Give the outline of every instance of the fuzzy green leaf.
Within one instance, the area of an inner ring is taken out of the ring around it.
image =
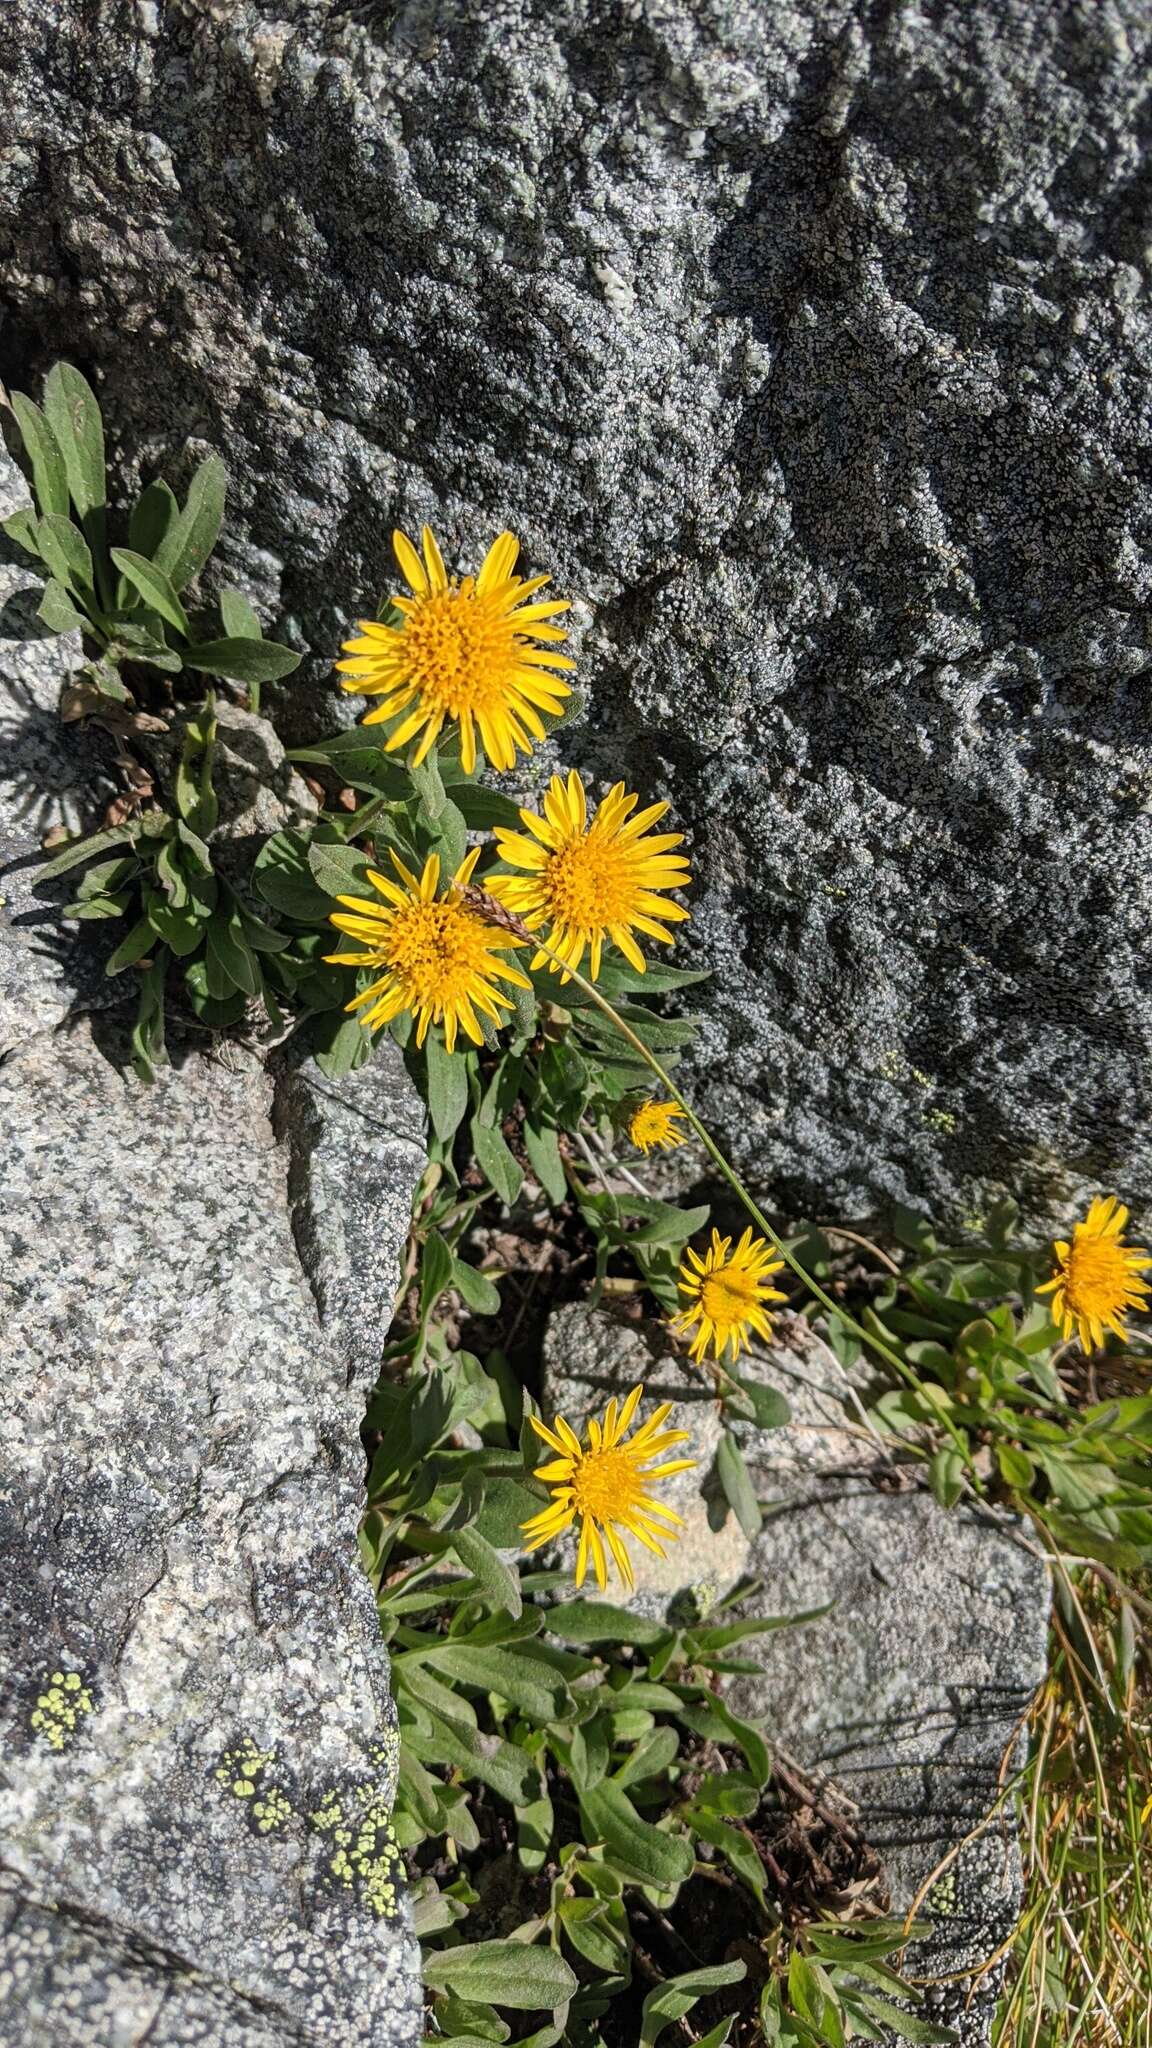
[[[278,680],[296,669],[303,657],[299,652],[274,641],[244,637],[230,637],[189,646],[183,650],[185,665],[196,670],[247,684]]]
[[[458,1046],[452,1053],[448,1053],[439,1029],[431,1029],[424,1046],[426,1068],[428,1105],[434,1131],[443,1144],[450,1144],[467,1109],[469,1096],[468,1080],[470,1064],[467,1053]]]
[[[108,828],[66,847],[37,872],[37,883],[53,879],[82,862],[111,847],[134,841],[137,835],[133,827],[127,825]]]
[[[758,1533],[762,1525],[762,1516],[753,1485],[740,1449],[730,1432],[725,1431],[721,1436],[716,1455],[716,1469],[726,1498],[745,1536],[751,1541]]]
[[[690,1876],[695,1857],[689,1840],[663,1832],[642,1819],[623,1789],[610,1778],[582,1794],[580,1801],[588,1843],[603,1842],[610,1860],[623,1872],[642,1883],[670,1890]]]
[[[92,556],[84,537],[71,520],[62,515],[45,515],[39,522],[37,528],[37,545],[41,558],[58,581],[74,591],[91,592],[94,582]]]
[[[128,538],[130,550],[152,560],[163,539],[178,515],[178,506],[175,496],[165,481],[158,478],[147,485],[141,493],[130,515]]]
[[[64,585],[52,577],[45,585],[38,608],[38,615],[51,631],[61,633],[78,630],[89,631],[89,621],[73,604]]]
[[[57,363],[48,375],[45,385],[45,418],[62,456],[70,494],[82,518],[94,509],[106,505],[106,486],[103,426],[95,394],[81,373],[68,363]]]
[[[490,1940],[424,1954],[424,1981],[430,1989],[449,1992],[468,2002],[486,2002],[512,2010],[553,2010],[571,1999],[579,1985],[574,1972],[555,1950],[510,1940]]]
[[[566,1684],[549,1666],[523,1651],[507,1647],[478,1647],[450,1642],[431,1653],[427,1661],[437,1670],[446,1673],[460,1685],[496,1694],[511,1702],[540,1726],[564,1719],[574,1706]]]
[[[186,638],[191,630],[188,620],[175,588],[161,567],[146,556],[124,548],[111,548],[111,559],[133,587],[156,613]]]
[[[219,456],[212,453],[200,464],[191,481],[184,507],[162,537],[155,554],[156,563],[167,575],[176,591],[181,591],[197,576],[214,547],[222,524],[227,484],[227,471]]]
[[[739,1960],[699,1969],[668,1980],[649,1993],[645,1998],[642,2012],[639,2048],[652,2048],[666,2028],[691,2010],[701,1997],[742,1980],[746,1974],[746,1964]]]
[[[532,1170],[546,1195],[553,1204],[559,1205],[566,1199],[568,1191],[567,1180],[559,1145],[558,1133],[553,1126],[545,1124],[538,1126],[526,1121],[523,1127],[524,1144]]]
[[[231,587],[225,587],[220,591],[218,601],[226,636],[230,639],[242,639],[261,640],[262,630],[258,616],[247,597]]]
[[[523,1610],[518,1575],[479,1532],[473,1524],[452,1532],[452,1543],[462,1565],[477,1581],[490,1602],[518,1618]]]
[[[38,407],[21,392],[12,392],[10,401],[32,472],[32,483],[39,513],[67,515],[69,508],[67,473],[59,445],[47,420]]]
[[[478,1165],[495,1191],[510,1208],[515,1203],[523,1183],[523,1172],[499,1132],[474,1118],[471,1129],[473,1149]]]

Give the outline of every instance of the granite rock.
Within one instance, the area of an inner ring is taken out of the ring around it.
[[[323,1],[9,0],[0,72],[6,146],[0,164],[0,374],[24,385],[67,349],[100,383],[123,470],[166,463],[177,481],[207,444],[221,447],[234,475],[224,567],[313,659],[278,697],[300,732],[331,724],[330,664],[348,619],[388,582],[390,529],[429,518],[464,563],[505,523],[576,598],[589,712],[565,746],[589,771],[671,797],[693,836],[697,957],[717,970],[699,1072],[745,1163],[791,1202],[864,1210],[895,1195],[959,1214],[1006,1185],[1036,1214],[1065,1209],[1088,1181],[1152,1195],[1146,958],[1152,758],[1148,740],[1149,217],[1145,96],[1152,22],[1141,0],[1047,6],[1028,0],[878,9],[859,0],[487,0],[331,7]]]
[[[5,1567],[0,1603],[0,2040],[9,2048],[111,2048],[146,2038],[158,2048],[311,2042],[413,2048],[421,2033],[418,1957],[405,1914],[388,1820],[397,1751],[386,1658],[355,1547],[363,1468],[358,1436],[365,1357],[346,1348],[344,1326],[318,1309],[292,1239],[288,1156],[271,1131],[273,1082],[249,1053],[187,1057],[149,1089],[124,1079],[84,1022],[24,1044],[1,1066],[0,1301],[6,1396],[0,1421],[0,1517]],[[372,1293],[363,1313],[386,1317],[386,1276],[394,1276],[420,1153],[414,1143],[392,1145],[373,1191]],[[331,1261],[352,1236],[330,1179],[323,1185]],[[318,1114],[291,1164],[299,1207],[309,1149],[333,1156]],[[410,1112],[376,1077],[370,1114],[403,1130]],[[356,1115],[351,1084],[339,1114]]]
[[[762,1673],[730,1682],[734,1709],[762,1721],[779,1749],[857,1803],[864,1835],[884,1860],[896,1911],[905,1912],[925,1890],[921,1911],[934,1932],[914,1953],[914,1975],[958,1980],[927,1992],[923,2013],[956,2028],[964,2048],[986,2048],[999,1982],[997,1970],[973,1979],[1012,1932],[1022,1889],[1014,1817],[997,1800],[1018,1755],[1024,1715],[1045,1670],[1048,1597],[1045,1568],[1010,1527],[995,1526],[964,1510],[946,1513],[924,1492],[903,1489],[862,1420],[841,1367],[801,1317],[780,1317],[780,1341],[742,1370],[788,1397],[793,1421],[777,1431],[736,1428],[766,1516],[760,1534],[749,1544],[724,1509],[714,1474],[717,1411],[700,1373],[671,1351],[662,1330],[619,1322],[576,1304],[553,1315],[545,1344],[544,1413],[563,1412],[574,1425],[642,1377],[651,1399],[673,1399],[699,1465],[668,1498],[687,1519],[685,1534],[662,1565],[635,1547],[638,1610],[653,1616],[702,1611],[747,1578],[761,1589],[734,1608],[735,1615],[827,1613],[745,1644]]]

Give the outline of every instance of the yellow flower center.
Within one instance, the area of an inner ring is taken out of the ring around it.
[[[576,838],[550,857],[542,878],[550,916],[559,924],[593,933],[611,924],[627,923],[635,906],[636,883],[626,854],[614,840],[589,835]]]
[[[602,1522],[620,1518],[645,1498],[643,1480],[636,1470],[634,1458],[626,1447],[617,1446],[612,1448],[585,1451],[576,1467],[572,1478],[573,1506],[579,1515],[593,1517]]]
[[[1067,1256],[1064,1279],[1064,1293],[1072,1314],[1100,1320],[1124,1305],[1130,1284],[1130,1272],[1124,1248],[1114,1239],[1077,1235]]]
[[[710,1274],[703,1280],[700,1291],[700,1301],[705,1315],[718,1325],[728,1325],[744,1320],[751,1309],[757,1307],[759,1299],[755,1282],[742,1273],[721,1271]]]
[[[452,1005],[468,991],[471,978],[492,968],[488,950],[491,934],[484,922],[452,901],[414,901],[394,913],[382,947],[382,964],[386,964],[405,986],[413,1002]]]
[[[506,697],[507,676],[518,640],[507,619],[476,597],[469,578],[461,585],[420,600],[406,622],[403,636],[412,679],[430,707],[456,719],[465,711],[482,714],[502,708]]]

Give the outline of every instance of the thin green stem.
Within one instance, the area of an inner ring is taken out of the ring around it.
[[[723,1176],[769,1242],[818,1301],[904,1378],[909,1378],[909,1369],[889,1343],[864,1327],[830,1297],[806,1269],[776,1231],[686,1098],[682,1095],[659,1060],[589,979],[562,959],[535,933],[534,943],[556,966],[561,967],[645,1062],[688,1119],[694,1131]]]

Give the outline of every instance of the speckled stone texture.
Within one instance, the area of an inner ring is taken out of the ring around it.
[[[211,1059],[191,1054],[149,1090],[122,1076],[84,1021],[27,1042],[0,1066],[0,1299],[6,1394],[0,1417],[0,1882],[0,2041],[8,2048],[178,2048],[303,2043],[412,2048],[421,2035],[418,1954],[406,1925],[388,1822],[396,1755],[387,1661],[355,1550],[363,1464],[357,1435],[370,1356],[348,1351],[338,1317],[324,1328],[292,1235],[288,1153],[272,1136],[272,1080],[235,1046]],[[394,1280],[420,1146],[398,1138],[374,1187],[372,1240],[362,1248],[370,1314]],[[310,1149],[332,1157],[320,1094],[306,1135],[286,1110],[298,1207]],[[398,1065],[380,1067],[368,1101],[376,1126],[405,1085]],[[339,1110],[345,1125],[358,1114],[352,1091]]]
[[[506,522],[576,596],[588,717],[565,747],[593,772],[672,797],[693,835],[698,956],[717,972],[702,1055],[711,1100],[747,1164],[791,1202],[863,1210],[895,1194],[960,1214],[1005,1184],[1036,1214],[1065,1208],[1088,1180],[1152,1196],[1149,1097],[1148,447],[1150,374],[1147,82],[1152,24],[1145,0],[932,0],[899,8],[854,0],[470,0],[8,0],[0,62],[0,374],[24,384],[67,348],[101,383],[123,462],[187,464],[206,442],[222,447],[234,471],[228,567],[314,659],[279,695],[301,730],[331,723],[330,664],[348,618],[387,582],[389,530],[428,518],[464,563]]]
[[[1012,1932],[1020,1898],[1020,1859],[1011,1807],[997,1809],[998,1796],[1018,1757],[1023,1717],[1045,1670],[1048,1599],[1045,1568],[1013,1535],[964,1511],[945,1513],[925,1492],[899,1491],[846,1395],[846,1382],[834,1358],[799,1316],[781,1318],[781,1342],[742,1368],[788,1397],[794,1420],[783,1430],[736,1429],[766,1513],[762,1531],[751,1544],[740,1534],[715,1478],[715,1404],[700,1372],[670,1352],[660,1329],[619,1323],[577,1304],[554,1314],[546,1337],[544,1410],[564,1413],[573,1424],[643,1377],[650,1399],[676,1401],[675,1425],[689,1430],[698,1471],[677,1482],[686,1534],[662,1565],[635,1547],[638,1610],[652,1615],[707,1606],[744,1576],[762,1586],[736,1613],[795,1614],[830,1606],[821,1619],[755,1639],[743,1648],[763,1666],[761,1676],[731,1681],[735,1710],[764,1722],[769,1737],[816,1775],[825,1774],[860,1807],[860,1824],[887,1867],[895,1909],[905,1912],[940,1867],[920,1910],[934,1932],[913,1954],[914,1975],[958,1980],[927,1992],[922,2012],[956,2029],[963,2048],[988,2048],[999,1971],[971,1980]]]

